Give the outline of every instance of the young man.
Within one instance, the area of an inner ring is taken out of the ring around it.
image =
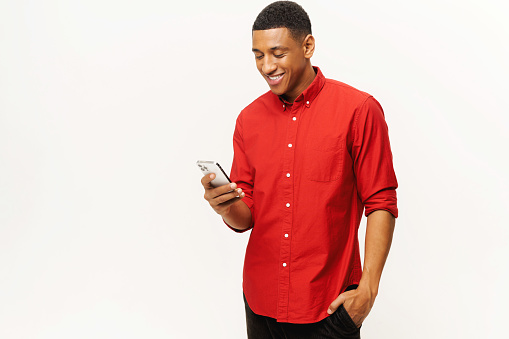
[[[248,338],[359,338],[361,325],[373,306],[383,268],[389,251],[397,213],[396,194],[397,182],[393,167],[387,127],[381,106],[372,96],[340,82],[325,78],[319,68],[311,65],[315,44],[308,15],[298,4],[288,1],[278,1],[264,8],[254,22],[252,33],[253,51],[258,69],[271,89],[245,108],[238,116],[233,139],[234,157],[231,172],[233,184],[215,188],[209,184],[215,175],[202,177],[206,200],[232,230],[242,232],[252,229],[244,261],[243,282]],[[361,266],[357,231],[364,210],[367,217],[364,267]]]

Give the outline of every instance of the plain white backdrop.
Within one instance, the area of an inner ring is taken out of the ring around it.
[[[243,260],[249,233],[237,234],[227,228],[205,202],[196,159],[219,160],[229,171],[232,158],[232,134],[237,113],[269,88],[257,71],[251,50],[251,26],[258,12],[271,1],[218,1],[4,0],[0,1],[0,338],[246,338],[241,286]],[[400,214],[376,303],[362,329],[362,338],[507,338],[509,267],[508,179],[509,113],[507,102],[509,67],[509,25],[502,1],[395,0],[363,2],[306,0],[300,2],[310,16],[318,46],[311,62],[321,68],[326,77],[337,79],[374,95],[385,109],[399,185],[398,192]],[[365,218],[359,234],[364,238]]]

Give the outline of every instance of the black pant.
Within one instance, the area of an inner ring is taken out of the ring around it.
[[[282,338],[287,339],[360,339],[360,328],[357,328],[355,324],[342,305],[331,315],[316,323],[302,324],[285,323],[277,322],[276,319],[256,314],[251,310],[244,295],[246,317],[247,333],[249,339],[278,339]],[[354,285],[347,287],[347,290],[354,289],[358,286]]]

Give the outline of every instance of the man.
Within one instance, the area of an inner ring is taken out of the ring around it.
[[[387,127],[381,106],[373,97],[343,83],[325,78],[319,68],[311,65],[315,44],[308,15],[298,4],[288,1],[278,1],[264,8],[254,22],[252,33],[253,51],[258,69],[271,89],[246,107],[238,116],[233,139],[234,155],[231,172],[232,184],[214,188],[210,184],[214,174],[202,178],[206,200],[230,228],[239,233],[252,229],[246,252],[243,275],[243,286],[248,338],[360,338],[360,327],[370,311],[377,295],[380,278],[390,247],[397,213],[396,194],[397,182],[393,167]],[[367,217],[364,267],[360,262],[358,230],[363,211]]]

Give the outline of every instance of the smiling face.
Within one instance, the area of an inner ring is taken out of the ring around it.
[[[253,46],[252,50],[255,56],[257,68],[268,84],[272,92],[277,95],[282,96],[289,102],[293,102],[297,96],[301,94],[311,83],[315,77],[315,73],[311,65],[310,59],[314,51],[314,39],[312,35],[307,35],[301,43],[294,39],[287,28],[275,28],[264,30],[254,30],[252,35],[253,41]]]

